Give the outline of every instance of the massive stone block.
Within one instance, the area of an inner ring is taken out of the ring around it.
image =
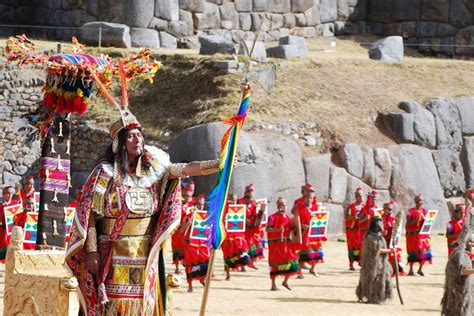
[[[231,183],[230,191],[242,196],[246,185],[253,181],[255,188],[256,197],[269,197],[269,202],[273,204],[278,196],[283,196],[289,201],[293,201],[300,193],[300,188],[305,182],[304,170],[301,153],[298,144],[291,140],[280,136],[267,134],[252,134],[242,131],[239,143],[238,156],[238,162],[235,167]],[[218,154],[221,138],[228,126],[219,123],[211,123],[186,129],[171,143],[169,151],[172,161],[186,161],[216,159]],[[201,177],[196,177],[196,193],[208,193],[216,182],[216,175]]]
[[[344,168],[337,167],[335,166],[331,166],[330,170],[330,195],[329,200],[334,203],[343,203],[346,197],[347,185],[348,174]]]
[[[459,0],[451,0],[450,11],[450,15],[449,19],[451,24],[458,27],[465,27],[472,26],[474,21],[473,20],[473,16],[474,12],[470,12],[468,6],[464,2],[468,3],[469,1]],[[474,3],[472,1],[471,1],[469,2]]]
[[[461,122],[461,130],[464,135],[470,135],[474,134],[474,97],[464,97],[454,100],[454,101],[458,109]]]
[[[239,12],[251,12],[252,10],[252,0],[235,0],[235,9]]]
[[[474,26],[470,26],[459,30],[455,37],[454,42],[455,45],[457,45],[454,49],[455,54],[460,55],[474,55]]]
[[[460,157],[461,157],[461,164],[462,162],[465,178],[467,188],[474,188],[474,135],[469,137],[463,137],[463,146]]]
[[[393,63],[403,63],[404,53],[403,38],[400,36],[390,36],[374,42],[369,50],[369,58],[379,60],[386,62]]]
[[[291,11],[291,5],[290,0],[268,0],[268,11],[272,13],[287,13]]]
[[[343,210],[344,212],[343,206],[339,204],[323,203],[323,207],[326,207],[326,209],[329,213],[329,222],[327,228],[327,233],[330,235],[342,235],[344,231],[344,217]]]
[[[364,160],[363,175],[362,180],[370,186],[373,187],[375,186],[375,169],[374,150],[371,148],[367,148],[363,150],[363,162]]]
[[[341,160],[348,173],[357,177],[362,178],[364,170],[364,155],[362,149],[357,144],[353,143],[348,143],[339,148],[338,153]]]
[[[89,22],[80,27],[80,41],[86,44],[94,45],[98,45],[99,37],[99,33],[98,29],[101,28],[102,30],[102,39],[101,37],[102,46],[108,46],[130,48],[131,46],[130,32],[130,28],[126,25],[122,24],[102,22]]]
[[[338,3],[334,0],[321,0],[320,3],[319,7],[320,19],[321,23],[327,23],[336,21],[338,17],[337,4]]]
[[[131,31],[131,43],[133,47],[144,47],[149,48],[156,49],[160,47],[160,41],[158,32],[155,30],[143,28],[132,28]]]
[[[430,101],[427,105],[427,109],[434,115],[436,130],[437,148],[442,149],[446,148],[460,152],[462,145],[461,121],[458,109],[455,103],[451,100],[438,98]]]
[[[205,0],[179,0],[179,2],[180,8],[191,12],[196,12],[200,13],[203,12],[204,8],[204,4]]]
[[[216,4],[205,2],[203,5],[203,13],[194,13],[194,25],[197,30],[212,29],[217,29],[221,27],[220,21],[220,17],[219,8]]]
[[[450,0],[422,0],[422,8],[421,19],[427,21],[448,22],[449,12]]]
[[[169,21],[174,21],[179,20],[179,8],[180,10],[179,0],[155,0],[154,13],[155,16]],[[149,7],[150,11],[152,7]]]
[[[449,197],[462,195],[465,189],[465,179],[462,165],[459,156],[458,152],[447,149],[443,149],[439,150],[434,150],[433,155],[434,161],[438,171],[439,179],[443,189],[445,197]]]
[[[384,122],[386,127],[393,137],[397,142],[408,142],[410,143],[414,141],[414,115],[409,113],[389,113],[384,116]]]
[[[291,12],[298,13],[302,13],[311,8],[314,6],[314,0],[295,0],[291,1]]]
[[[439,213],[434,226],[435,230],[444,230],[446,223],[450,218],[446,205],[441,184],[439,180],[438,173],[430,150],[422,147],[410,144],[402,144],[388,147],[390,153],[392,164],[392,183],[390,189],[390,193],[399,204],[402,210],[406,210],[414,206],[413,198],[419,193],[423,194],[425,201],[425,207],[428,209],[437,209]]]
[[[330,167],[331,165],[331,154],[325,154],[304,158],[304,164],[306,176],[306,182],[313,184],[319,201],[327,201],[329,198]]]
[[[216,35],[208,35],[206,36],[200,36],[199,39],[200,45],[201,45],[199,53],[205,55],[210,55],[218,53],[225,54],[235,54],[235,47],[232,41],[222,36]]]
[[[375,189],[389,189],[390,185],[391,177],[392,165],[390,157],[390,152],[385,148],[373,148],[374,153],[375,173]]]
[[[415,102],[408,101],[406,102],[402,102],[399,104],[399,108],[413,115],[413,121],[414,143],[425,147],[432,148],[436,147],[436,128],[435,124],[434,117],[431,112],[419,104]],[[412,128],[408,127],[410,129]]]

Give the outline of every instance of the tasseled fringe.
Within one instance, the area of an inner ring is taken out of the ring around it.
[[[84,114],[87,111],[90,99],[84,93],[80,88],[75,91],[66,91],[61,88],[50,88],[46,87],[44,90],[43,106],[57,113],[77,113],[80,115]]]
[[[106,316],[133,316],[142,314],[142,309],[143,299],[110,299],[107,305],[106,310]]]

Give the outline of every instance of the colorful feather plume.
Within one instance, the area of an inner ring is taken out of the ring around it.
[[[250,84],[247,81],[237,114],[223,122],[231,125],[224,135],[221,141],[220,154],[220,164],[217,184],[209,194],[208,199],[209,210],[208,211],[208,224],[211,229],[209,244],[215,249],[219,249],[226,236],[224,221],[224,212],[227,200],[228,191],[234,164],[240,132],[247,114],[247,110],[249,105],[251,90]]]

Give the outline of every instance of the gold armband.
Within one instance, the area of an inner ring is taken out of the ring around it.
[[[85,245],[86,251],[87,253],[96,252],[97,250],[97,237],[96,228],[94,227],[89,227],[86,241]]]
[[[188,176],[185,172],[184,170],[186,165],[188,165],[185,163],[173,163],[172,165],[171,163],[169,170],[171,175],[181,178],[185,178]]]
[[[201,175],[207,175],[215,173],[219,171],[219,167],[220,161],[218,160],[209,160],[207,161],[201,161],[200,163],[200,167]]]

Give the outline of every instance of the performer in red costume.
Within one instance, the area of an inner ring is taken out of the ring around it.
[[[185,251],[183,263],[185,268],[186,276],[188,284],[188,292],[193,292],[192,282],[197,279],[204,287],[210,256],[210,250],[208,246],[207,240],[193,238],[192,233],[192,224],[190,224],[186,234],[184,235]],[[205,195],[199,195],[194,209],[194,213],[198,210],[203,211],[205,208]],[[188,216],[188,220],[192,221],[194,214]]]
[[[301,197],[300,197],[294,201],[294,203],[293,207],[291,211],[291,214],[295,214],[296,209],[298,204],[303,203],[303,198],[309,194],[312,189],[314,192],[314,188],[311,183],[306,183],[305,185],[301,187]],[[314,194],[312,202],[312,204],[316,209],[318,208],[317,199],[316,195]]]
[[[307,262],[310,266],[309,272],[317,277],[318,275],[315,270],[316,264],[324,262],[323,257],[322,241],[326,241],[326,238],[309,237],[309,231],[312,213],[318,211],[318,207],[313,203],[314,197],[314,190],[312,186],[307,186],[308,194],[303,197],[303,203],[297,203],[297,214],[300,218],[302,230],[302,241],[303,243],[298,255],[299,257],[299,263],[301,266]],[[302,278],[301,272],[298,278]]]
[[[182,274],[179,268],[179,264],[183,263],[186,244],[184,241],[184,236],[190,228],[191,223],[189,217],[192,213],[189,208],[193,206],[193,202],[194,186],[187,184],[182,187],[182,195],[183,199],[181,211],[181,216],[180,225],[177,229],[172,236],[171,240],[173,256],[172,260],[175,267],[175,274]]]
[[[6,256],[7,249],[10,241],[10,239],[7,235],[4,208],[18,203],[12,198],[16,190],[11,186],[5,186],[2,191],[2,197],[3,199],[1,204],[0,202],[0,262],[3,262]]]
[[[226,275],[226,280],[230,280],[230,271],[236,269],[243,268],[251,262],[251,259],[248,253],[248,246],[247,241],[245,238],[245,232],[234,232],[226,231],[226,237],[221,247],[223,252]],[[234,204],[238,204],[237,194],[230,193],[228,199],[227,203],[227,207],[225,211],[225,216],[227,216],[228,206]]]
[[[257,215],[258,215],[257,211],[256,204],[253,194],[254,190],[254,184],[249,184],[245,189],[244,197],[238,200],[238,204],[243,204],[247,206],[246,213],[246,229],[245,236],[249,249],[249,254],[251,259],[251,263],[247,266],[257,269],[254,264],[258,260],[264,258],[263,252],[264,248],[261,242],[260,233],[260,227],[256,226]]]
[[[410,267],[408,275],[412,276],[414,275],[413,266],[415,262],[419,262],[419,269],[417,273],[422,276],[424,276],[422,269],[424,264],[428,261],[431,265],[432,257],[429,235],[419,233],[423,225],[424,219],[428,212],[424,207],[424,201],[422,195],[418,194],[414,200],[416,205],[408,211],[406,218],[406,238],[408,257],[408,262]]]
[[[362,238],[360,235],[358,219],[360,215],[361,211],[364,206],[363,201],[363,192],[361,188],[357,188],[354,193],[355,197],[355,202],[350,204],[344,214],[345,220],[345,225],[347,242],[349,261],[349,269],[353,271],[355,270],[354,266],[354,262],[358,262],[360,265],[361,244],[360,239]]]
[[[34,198],[27,198],[23,199],[23,212],[19,214],[16,214],[13,219],[15,223],[15,226],[19,226],[23,228],[26,222],[28,212],[34,212]]]
[[[289,290],[291,290],[288,283],[288,280],[291,276],[299,273],[298,255],[296,254],[295,247],[290,237],[291,228],[290,221],[290,217],[285,213],[287,204],[286,200],[281,197],[277,199],[277,212],[269,216],[267,228],[269,252],[268,258],[270,269],[270,276],[272,283],[271,290],[273,291],[277,290],[275,277],[280,276],[284,277],[283,286]]]
[[[363,246],[363,240],[368,231],[371,218],[375,216],[375,210],[377,207],[376,203],[376,199],[378,192],[374,190],[369,193],[366,202],[364,206],[361,210],[360,215],[358,221],[359,224],[360,238],[359,242],[361,253],[362,256],[363,249],[362,244]]]
[[[393,210],[395,203],[392,199],[389,203],[384,203],[383,208],[383,213],[382,218],[383,228],[384,228],[382,233],[384,238],[386,242],[387,247],[392,248],[392,244],[391,242],[393,229],[395,224],[396,218],[393,214]],[[401,263],[401,253],[402,249],[397,246],[396,253],[396,262],[398,262],[398,267],[399,275],[407,275],[404,271],[403,265]],[[389,252],[389,259],[391,266],[395,274],[395,259],[394,252]]]
[[[35,191],[34,186],[34,177],[32,176],[30,176],[25,179],[24,180],[23,184],[23,188],[21,189],[20,194],[22,201],[23,201],[28,198],[30,198],[34,199],[34,195]]]
[[[457,204],[452,214],[451,220],[447,223],[446,235],[448,246],[448,257],[459,245],[458,238],[465,224],[465,219],[464,215],[465,209],[465,204]]]

